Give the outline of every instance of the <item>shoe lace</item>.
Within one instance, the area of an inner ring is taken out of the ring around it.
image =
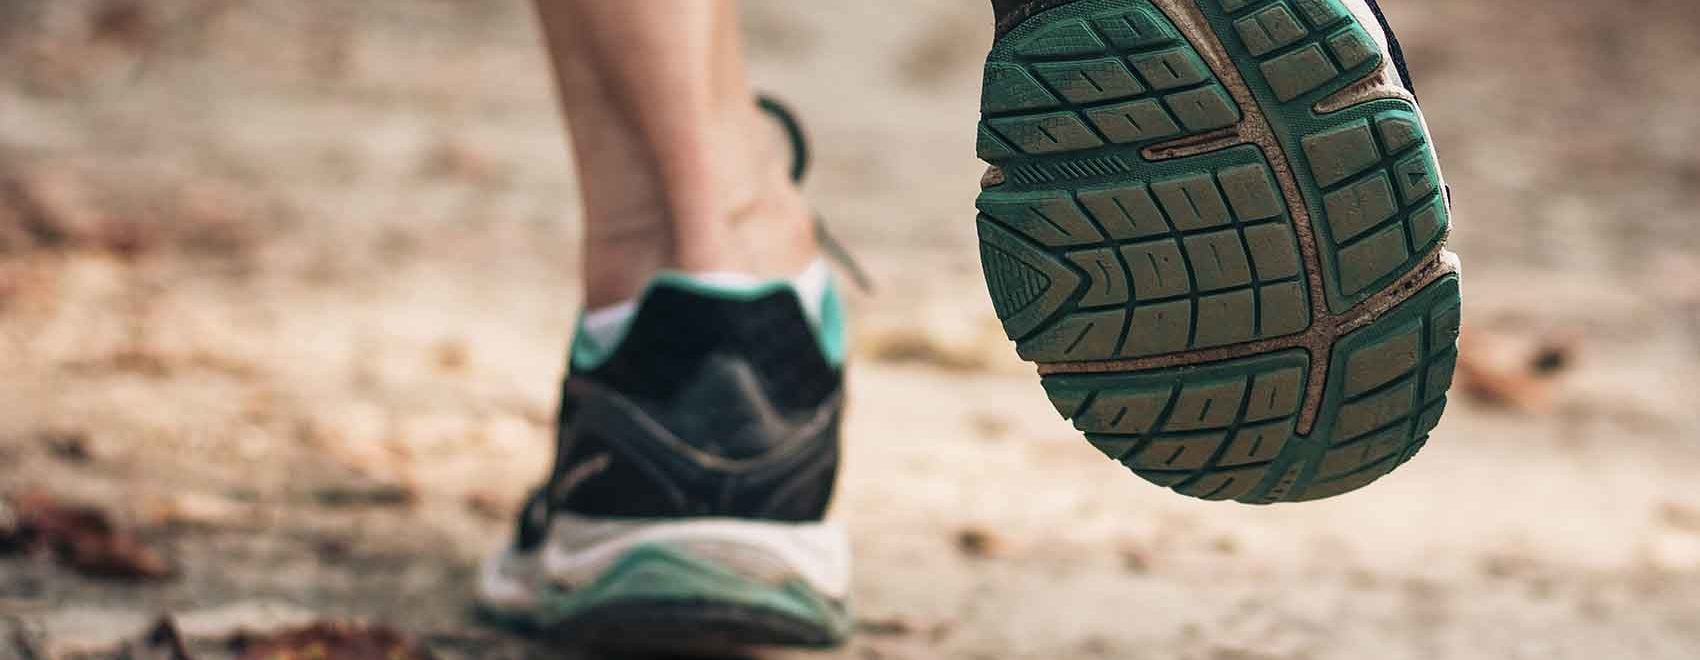
[[[785,104],[770,96],[762,95],[757,98],[757,106],[774,119],[785,132],[792,152],[790,173],[793,181],[800,183],[806,175],[811,157],[806,136],[794,113]],[[847,247],[831,233],[823,217],[817,214],[814,218],[814,228],[817,241],[827,257],[843,269],[857,288],[866,293],[873,293],[875,283]]]

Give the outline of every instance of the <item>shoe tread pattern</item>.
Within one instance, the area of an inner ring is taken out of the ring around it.
[[[1201,366],[1131,373],[1050,375],[1042,380],[1053,405],[1096,447],[1150,482],[1193,497],[1255,504],[1322,499],[1362,488],[1414,457],[1442,418],[1456,363],[1460,313],[1457,278],[1449,277],[1433,284],[1383,317],[1343,337],[1334,350],[1323,402],[1322,422],[1309,435],[1295,435],[1295,419],[1308,384],[1310,357],[1303,349],[1235,359]]]
[[[1073,361],[1147,357],[1290,335],[1310,327],[1311,309],[1296,236],[1269,169],[1254,148],[1236,152],[1243,164],[1148,181],[1130,179],[1113,185],[1031,193],[984,193],[979,202],[982,261],[996,310],[1023,358],[1036,361]]]
[[[1316,104],[1381,68],[1384,56],[1368,30],[1380,28],[1361,24],[1339,0],[1200,0],[1231,57],[1242,63],[1241,72],[1283,142],[1309,206],[1318,244],[1329,312],[1342,314],[1411,270],[1445,237],[1449,219],[1440,173],[1416,107],[1404,99],[1384,99],[1329,114],[1316,113]]]
[[[1039,14],[1000,39],[988,61],[978,152],[1004,175],[981,193],[977,224],[990,299],[1022,358],[1044,365],[1121,362],[1149,367],[1047,372],[1044,385],[1055,406],[1100,450],[1151,482],[1194,497],[1259,504],[1324,498],[1363,487],[1406,461],[1422,446],[1440,418],[1453,364],[1459,305],[1455,275],[1407,290],[1388,310],[1364,322],[1361,304],[1414,272],[1445,238],[1448,226],[1446,193],[1419,112],[1404,98],[1382,98],[1321,115],[1317,105],[1380,69],[1384,56],[1366,28],[1339,0],[1192,0],[1244,81],[1288,162],[1279,168],[1255,145],[1231,140],[1247,115],[1192,43],[1152,0],[1084,0]],[[1304,248],[1295,209],[1303,209],[1314,249]],[[1221,148],[1166,150],[1172,145],[1204,144],[1226,136]]]

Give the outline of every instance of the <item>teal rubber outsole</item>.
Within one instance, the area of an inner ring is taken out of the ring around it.
[[[515,630],[595,648],[672,653],[722,653],[752,647],[832,648],[849,638],[854,621],[846,607],[817,593],[799,580],[771,583],[751,578],[680,549],[661,544],[635,546],[591,584],[569,591],[549,587],[531,610],[521,612],[490,609],[480,610],[488,621]]]
[[[1094,446],[1152,482],[1198,498],[1260,504],[1320,499],[1362,488],[1411,458],[1440,421],[1455,362],[1461,303],[1455,261],[1442,249],[1450,226],[1444,187],[1420,114],[1408,95],[1349,92],[1375,84],[1387,63],[1370,30],[1337,0],[1083,0],[1035,15],[1000,38],[988,58],[978,142],[980,157],[993,165],[978,203],[982,259],[992,303],[1022,358],[1038,363],[1052,402]]]

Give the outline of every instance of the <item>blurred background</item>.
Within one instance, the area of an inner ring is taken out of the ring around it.
[[[1007,350],[979,278],[971,209],[982,165],[972,158],[980,64],[992,32],[979,0],[745,1],[743,16],[757,81],[800,108],[819,153],[810,197],[881,283],[877,295],[857,297],[848,464],[835,512],[855,536],[859,636],[840,658],[1176,658],[1212,660],[1367,658],[1700,658],[1700,112],[1700,6],[1688,1],[1384,0],[1403,39],[1454,195],[1455,247],[1466,263],[1467,308],[1460,396],[1424,454],[1388,479],[1339,501],[1261,509],[1189,501],[1141,482],[1093,450],[1050,410],[1033,373]],[[0,0],[0,657],[153,657],[145,637],[166,614],[192,647],[317,622],[369,621],[317,629],[440,657],[561,657],[555,649],[478,626],[468,608],[476,561],[501,543],[525,489],[549,467],[554,398],[577,301],[578,223],[571,167],[529,3],[504,1]],[[16,534],[26,516],[55,530],[50,548]]]

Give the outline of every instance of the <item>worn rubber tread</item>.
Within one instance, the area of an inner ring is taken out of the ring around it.
[[[989,291],[1020,356],[1039,364],[1052,402],[1096,447],[1147,480],[1193,497],[1261,504],[1316,499],[1359,489],[1412,458],[1438,422],[1453,369],[1459,303],[1457,278],[1441,247],[1449,231],[1448,202],[1420,114],[1408,96],[1380,95],[1325,114],[1317,108],[1390,65],[1370,31],[1341,0],[1081,0],[1037,14],[999,39],[988,59],[979,155],[998,169],[979,197],[979,225]],[[1266,125],[1266,143],[1247,136]]]

